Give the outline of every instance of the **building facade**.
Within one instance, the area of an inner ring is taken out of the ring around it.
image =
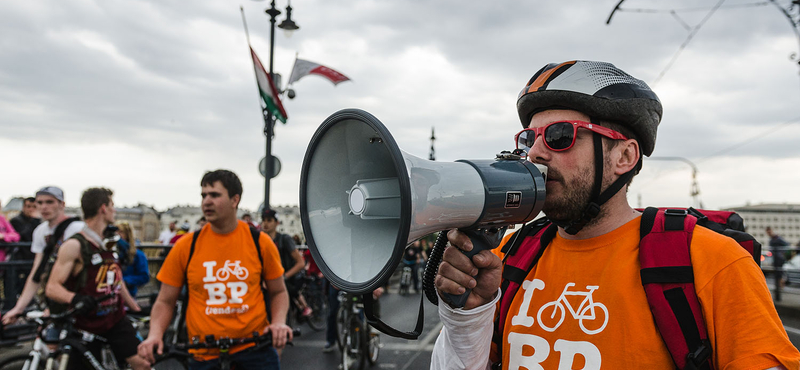
[[[747,232],[753,236],[764,246],[768,246],[769,238],[765,232],[766,227],[771,227],[775,233],[779,235],[792,245],[797,245],[800,241],[800,204],[784,204],[767,204],[749,205],[738,207],[729,208],[728,210],[737,212],[743,219]]]
[[[139,204],[134,207],[120,207],[116,208],[116,222],[127,222],[133,230],[135,239],[143,243],[150,243],[157,240],[160,232],[160,224],[158,212],[153,208],[144,204]]]
[[[179,230],[184,223],[188,223],[190,231],[198,230],[198,222],[203,216],[202,208],[198,206],[184,205],[186,206],[175,206],[160,214],[160,230],[167,230],[170,223],[175,222]],[[258,223],[260,221],[260,217],[246,209],[239,209],[237,212],[237,216],[240,220],[244,214],[251,214],[253,221]]]
[[[277,206],[273,207],[280,223],[277,229],[279,233],[287,234],[291,236],[298,235],[303,243],[305,243],[305,237],[303,231],[299,208],[298,206]]]

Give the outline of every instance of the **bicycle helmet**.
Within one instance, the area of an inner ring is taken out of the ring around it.
[[[562,108],[577,110],[601,121],[609,121],[624,125],[637,134],[643,154],[649,157],[654,150],[657,128],[662,116],[662,107],[659,99],[646,83],[627,74],[610,63],[590,61],[570,61],[559,64],[552,63],[545,66],[533,75],[519,95],[517,102],[517,109],[523,128],[527,128],[533,114],[547,109]]]
[[[589,61],[570,61],[559,64],[553,63],[547,65],[534,74],[520,93],[517,102],[517,109],[523,128],[527,128],[533,115],[538,112],[550,109],[572,109],[588,115],[592,123],[598,124],[602,121],[609,121],[626,126],[636,134],[642,153],[647,156],[651,155],[654,149],[658,125],[662,116],[662,107],[659,99],[646,83],[631,76],[609,63]],[[551,220],[568,233],[574,235],[600,214],[601,206],[615,195],[641,168],[641,158],[634,168],[621,176],[605,190],[602,189],[603,167],[603,155],[601,137],[597,134],[593,134],[594,145],[595,177],[591,195],[580,217],[572,220]]]

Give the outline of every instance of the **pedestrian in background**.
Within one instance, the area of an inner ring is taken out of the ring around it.
[[[20,241],[20,235],[15,231],[13,227],[4,216],[0,213],[0,261],[5,261],[6,253],[5,246],[2,245],[5,243],[14,243]],[[0,212],[2,209],[2,203],[0,200]]]
[[[774,268],[775,284],[775,294],[774,298],[777,302],[781,300],[780,294],[780,290],[784,285],[786,281],[785,273],[783,270],[783,266],[786,261],[786,257],[788,250],[789,243],[779,235],[774,232],[771,227],[767,226],[765,230],[767,234],[770,238],[769,243],[770,250],[773,258],[772,263],[772,267]]]
[[[150,275],[147,257],[144,252],[136,247],[133,230],[127,222],[123,221],[117,224],[118,229],[117,233],[120,238],[117,243],[119,251],[121,266],[123,270],[123,279],[131,295],[135,298],[138,292],[138,288],[148,283],[150,279]]]
[[[33,237],[33,230],[41,223],[41,219],[37,217],[37,209],[34,197],[26,197],[23,202],[23,209],[19,214],[10,220],[10,222],[15,231],[19,234],[21,242],[31,242]],[[34,256],[31,254],[30,259]]]

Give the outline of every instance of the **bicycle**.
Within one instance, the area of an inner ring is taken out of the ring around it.
[[[400,281],[399,294],[404,295],[409,294],[410,288],[412,281],[412,274],[413,272],[411,266],[405,265],[402,272]]]
[[[339,298],[342,303],[337,314],[337,343],[342,354],[342,370],[363,370],[366,361],[371,366],[377,362],[381,345],[379,335],[371,330],[364,318],[362,297],[340,291]]]
[[[573,283],[567,283],[559,298],[542,306],[538,312],[537,319],[541,328],[549,332],[555,331],[563,322],[568,309],[573,318],[579,320],[579,325],[583,332],[589,335],[596,334],[604,330],[608,322],[608,310],[602,303],[594,302],[592,296],[593,292],[599,288],[599,286],[587,286],[588,291],[568,291],[569,288],[576,285]],[[546,311],[552,305],[552,313],[549,318],[554,319],[557,313],[560,313],[558,319],[554,325],[545,324],[542,318],[542,313]],[[593,330],[587,328],[585,320],[590,323],[599,322],[598,316],[595,309],[603,312],[602,319],[602,323],[598,328]],[[566,296],[582,296],[584,297],[577,309],[573,308]]]
[[[31,351],[27,354],[22,354],[10,357],[0,363],[0,369],[18,369],[33,370],[37,369],[41,360],[48,357],[50,353],[49,345],[57,344],[58,340],[58,333],[55,328],[45,327],[46,322],[42,318],[44,314],[43,311],[34,310],[23,313],[28,322],[35,322],[31,325],[27,323],[15,326],[33,326],[34,332],[34,342]],[[3,347],[25,341],[30,338],[17,337],[12,340],[2,342]]]
[[[237,260],[233,262],[226,260],[223,267],[217,270],[216,274],[216,278],[221,281],[227,281],[231,275],[236,276],[240,280],[245,280],[249,275],[249,271],[245,268],[240,266],[241,261]]]
[[[46,358],[44,369],[49,370],[66,368],[71,355],[79,352],[85,366],[97,370],[109,370],[120,369],[116,359],[107,344],[107,340],[103,337],[74,327],[74,316],[81,307],[70,309],[62,313],[45,316],[42,311],[31,311],[26,313],[26,317],[36,322],[39,326],[39,334],[35,339],[33,349],[29,354],[14,356],[0,363],[0,369],[15,369],[34,370],[38,369],[42,359]],[[99,361],[86,347],[88,343],[100,342],[105,344]],[[101,302],[114,296],[112,293],[95,299],[96,302]],[[48,345],[58,344],[55,350],[51,351]]]
[[[328,303],[324,292],[322,280],[313,276],[302,276],[301,285],[298,291],[298,296],[304,296],[307,304],[312,310],[310,316],[304,316],[296,299],[292,299],[290,303],[289,312],[287,316],[287,325],[293,327],[297,324],[307,322],[310,328],[315,331],[321,331],[326,328],[326,324],[328,309]]]
[[[194,349],[219,349],[219,370],[229,370],[235,368],[231,356],[230,349],[235,346],[251,343],[255,343],[257,345],[246,350],[258,350],[272,345],[272,337],[271,332],[260,334],[254,331],[252,337],[238,338],[234,338],[224,337],[216,339],[214,335],[207,335],[202,343],[198,337],[194,337],[191,344],[179,343],[169,348],[166,354],[157,358],[156,362],[153,366],[153,370],[179,370],[188,368],[188,359],[193,356],[187,350]],[[293,329],[293,336],[301,336],[300,329]],[[293,345],[289,341],[286,345]]]

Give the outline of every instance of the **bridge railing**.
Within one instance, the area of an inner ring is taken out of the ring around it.
[[[25,243],[12,243],[0,244],[0,248],[6,248],[9,260],[0,262],[0,309],[5,312],[13,307],[22,291],[27,277],[31,270],[33,264],[33,260],[17,260],[15,254],[11,252],[16,248],[30,248],[30,242]],[[147,298],[158,293],[159,287],[156,277],[160,269],[166,255],[172,247],[170,245],[150,244],[143,244],[136,247],[144,252],[147,257],[150,276],[150,281],[138,289],[137,298]]]

